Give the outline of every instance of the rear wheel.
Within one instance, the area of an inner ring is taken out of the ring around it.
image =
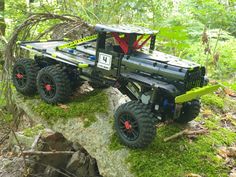
[[[13,83],[16,88],[16,90],[25,95],[29,95],[33,94],[37,91],[36,86],[36,80],[37,74],[40,68],[38,66],[35,62],[34,60],[28,59],[18,59],[14,65],[12,75]]]
[[[118,136],[123,144],[132,148],[142,148],[148,146],[153,140],[156,134],[156,130],[154,121],[155,119],[154,114],[145,105],[137,101],[131,101],[129,102],[121,105],[116,111],[115,116],[114,114],[115,120],[115,128],[118,135]]]
[[[188,102],[184,104],[180,115],[179,118],[176,119],[176,122],[184,124],[185,123],[187,123],[193,120],[199,115],[201,106],[199,100],[195,100]]]
[[[70,81],[69,80],[68,76],[64,70],[58,65],[52,65],[54,66],[49,66],[44,68],[39,71],[37,78],[37,85],[38,91],[42,99],[48,103],[58,103],[65,102],[69,97],[71,93]]]

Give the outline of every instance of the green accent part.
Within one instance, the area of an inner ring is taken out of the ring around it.
[[[199,98],[204,95],[210,93],[211,93],[217,90],[220,86],[219,84],[215,85],[206,86],[199,88],[195,88],[189,91],[182,95],[177,96],[175,99],[175,103],[182,103],[187,102],[194,99]]]
[[[193,71],[194,68],[189,68],[189,71]]]
[[[68,38],[63,38],[64,41],[70,41],[70,39]]]
[[[78,68],[85,68],[89,67],[89,64],[84,64],[80,63],[82,64],[78,64]]]
[[[17,41],[16,43],[17,45],[21,44],[21,41]]]
[[[60,50],[67,48],[72,48],[79,44],[81,44],[89,41],[94,40],[97,38],[97,35],[91,35],[93,36],[89,36],[73,41],[68,43],[60,46],[57,46],[57,49]]]
[[[31,49],[34,47],[30,45],[26,45],[26,48]]]
[[[50,55],[53,57],[54,58],[58,57],[57,56],[57,54],[54,53]]]
[[[49,41],[45,39],[41,39],[40,42],[46,42]]]

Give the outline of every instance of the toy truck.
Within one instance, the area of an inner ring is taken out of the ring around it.
[[[131,101],[120,105],[114,114],[114,123],[117,134],[123,144],[132,148],[143,148],[150,144],[156,135],[156,124],[160,121],[164,121],[170,119],[180,123],[186,123],[197,117],[200,111],[200,103],[199,98],[203,95],[214,91],[218,89],[218,85],[207,86],[208,80],[205,75],[205,67],[198,64],[169,55],[155,50],[155,43],[157,32],[146,28],[129,25],[107,25],[97,24],[95,27],[96,35],[84,37],[75,41],[58,40],[17,42],[22,49],[28,50],[34,53],[34,59],[18,59],[13,68],[13,82],[17,91],[23,94],[28,95],[38,92],[41,98],[48,103],[53,104],[66,101],[74,89],[84,81],[88,81],[93,85],[99,87],[106,87],[111,86],[119,89],[121,93],[127,95]]]

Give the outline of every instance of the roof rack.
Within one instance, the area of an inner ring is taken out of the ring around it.
[[[156,31],[146,28],[138,26],[132,25],[108,25],[98,24],[95,26],[95,30],[99,32],[112,32],[123,33],[127,33],[132,34],[130,33],[137,34],[148,34],[150,35],[155,34],[159,31]]]

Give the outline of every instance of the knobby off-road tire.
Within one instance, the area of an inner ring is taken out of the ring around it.
[[[48,103],[54,104],[57,103],[62,103],[68,100],[70,95],[71,95],[71,90],[70,81],[66,72],[58,65],[52,65],[54,66],[49,66],[44,68],[39,71],[37,78],[37,88],[41,98]]]
[[[70,76],[69,81],[70,79],[70,84],[71,90],[72,92],[76,91],[79,87],[83,85],[83,83],[80,78],[71,78]]]
[[[199,100],[195,100],[188,102],[184,104],[179,118],[176,119],[176,122],[183,124],[187,123],[193,120],[199,115],[201,106]]]
[[[114,121],[116,131],[121,142],[127,146],[133,148],[143,148],[147,146],[152,142],[155,137],[156,133],[156,128],[154,123],[155,119],[154,115],[149,108],[145,105],[137,101],[130,101],[130,102],[123,104],[119,106],[115,113],[114,118],[115,116],[115,123]]]
[[[78,73],[72,70],[70,70],[69,67],[66,71],[70,82],[71,91],[73,92],[77,90],[79,87],[83,85],[83,80],[80,78]]]
[[[13,68],[12,77],[13,83],[17,91],[25,95],[31,95],[37,92],[36,84],[36,79],[38,72],[40,69],[38,65],[36,64],[34,60],[28,59],[18,59],[14,65]]]

